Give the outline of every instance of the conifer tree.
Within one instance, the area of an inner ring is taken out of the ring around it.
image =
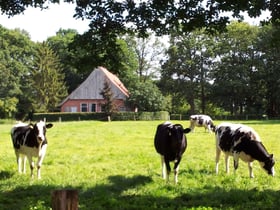
[[[105,78],[104,83],[104,87],[101,91],[100,93],[103,97],[105,101],[105,103],[103,105],[104,112],[108,115],[109,118],[112,114],[112,113],[116,111],[116,108],[113,102],[113,93],[111,89],[110,84],[107,78],[106,80]]]
[[[66,87],[64,81],[64,75],[63,75],[59,60],[55,53],[49,47],[44,41],[39,47],[35,58],[35,62],[31,77],[31,81],[33,89],[33,106],[36,112],[45,112],[54,111],[61,100],[67,95]]]

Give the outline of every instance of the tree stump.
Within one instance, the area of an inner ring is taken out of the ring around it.
[[[55,210],[78,210],[78,191],[76,190],[65,189],[61,190],[56,190],[52,192],[52,209]]]

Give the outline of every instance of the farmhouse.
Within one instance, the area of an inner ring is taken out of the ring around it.
[[[106,68],[102,67],[98,67],[92,71],[92,72],[84,82],[79,86],[67,97],[61,102],[60,107],[61,112],[103,112],[103,106],[106,102],[100,93],[104,88],[104,84],[106,80],[109,84],[110,88],[113,95],[113,101],[115,108],[119,111],[129,111],[130,109],[125,106],[125,101],[129,96],[128,90],[126,88],[116,75],[109,72]]]

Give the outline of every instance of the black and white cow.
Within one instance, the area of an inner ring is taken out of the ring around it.
[[[252,169],[252,163],[255,159],[260,163],[261,167],[270,175],[274,176],[274,166],[275,162],[273,158],[273,155],[268,153],[266,149],[262,143],[259,136],[256,131],[252,128],[242,124],[222,123],[216,127],[215,136],[216,134],[216,174],[218,174],[218,167],[221,151],[223,151],[225,155],[226,172],[229,173],[229,156],[233,156],[234,162],[234,167],[235,171],[238,167],[239,158],[244,161],[248,163],[250,177],[252,178],[254,177]]]
[[[47,124],[43,121],[40,121],[35,124],[31,124],[19,123],[13,126],[11,130],[11,136],[18,166],[18,170],[21,174],[26,172],[25,166],[26,164],[26,157],[28,160],[30,165],[31,173],[31,177],[33,177],[34,161],[33,163],[32,157],[38,157],[37,166],[37,176],[39,180],[41,178],[40,169],[44,158],[46,154],[47,146],[46,129],[51,128],[54,124]]]
[[[174,180],[176,184],[178,181],[179,164],[181,160],[182,156],[185,151],[187,147],[187,139],[185,135],[185,133],[186,133],[190,132],[190,128],[186,128],[185,130],[181,124],[173,124],[170,122],[165,122],[165,123],[158,125],[157,128],[154,140],[154,145],[157,152],[161,155],[162,173],[162,177],[167,180],[168,183],[169,179],[169,175],[171,171],[170,164],[171,161],[174,161]]]
[[[194,132],[194,128],[197,127],[204,127],[206,132],[207,129],[209,133],[210,133],[215,130],[215,127],[213,121],[210,116],[206,115],[191,115],[190,118],[190,127],[192,131],[193,132]]]

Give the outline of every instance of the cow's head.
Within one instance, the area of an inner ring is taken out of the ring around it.
[[[274,170],[274,166],[275,162],[273,158],[273,154],[270,154],[266,161],[262,164],[263,169],[270,175],[274,176],[275,172]]]
[[[53,124],[49,123],[50,124],[46,124],[44,121],[40,121],[36,123],[33,127],[34,132],[37,138],[38,142],[41,142],[46,140],[46,129],[53,127]]]
[[[172,136],[177,139],[182,139],[183,134],[186,133],[188,133],[192,130],[189,128],[184,129],[182,125],[180,124],[170,124],[168,127],[169,135]]]
[[[180,124],[172,124],[168,126],[169,137],[170,136],[171,137],[171,141],[174,146],[176,145],[176,147],[181,145],[183,140],[184,140],[185,136],[184,138],[184,133],[188,133],[192,130],[189,128],[184,129],[182,125]]]

